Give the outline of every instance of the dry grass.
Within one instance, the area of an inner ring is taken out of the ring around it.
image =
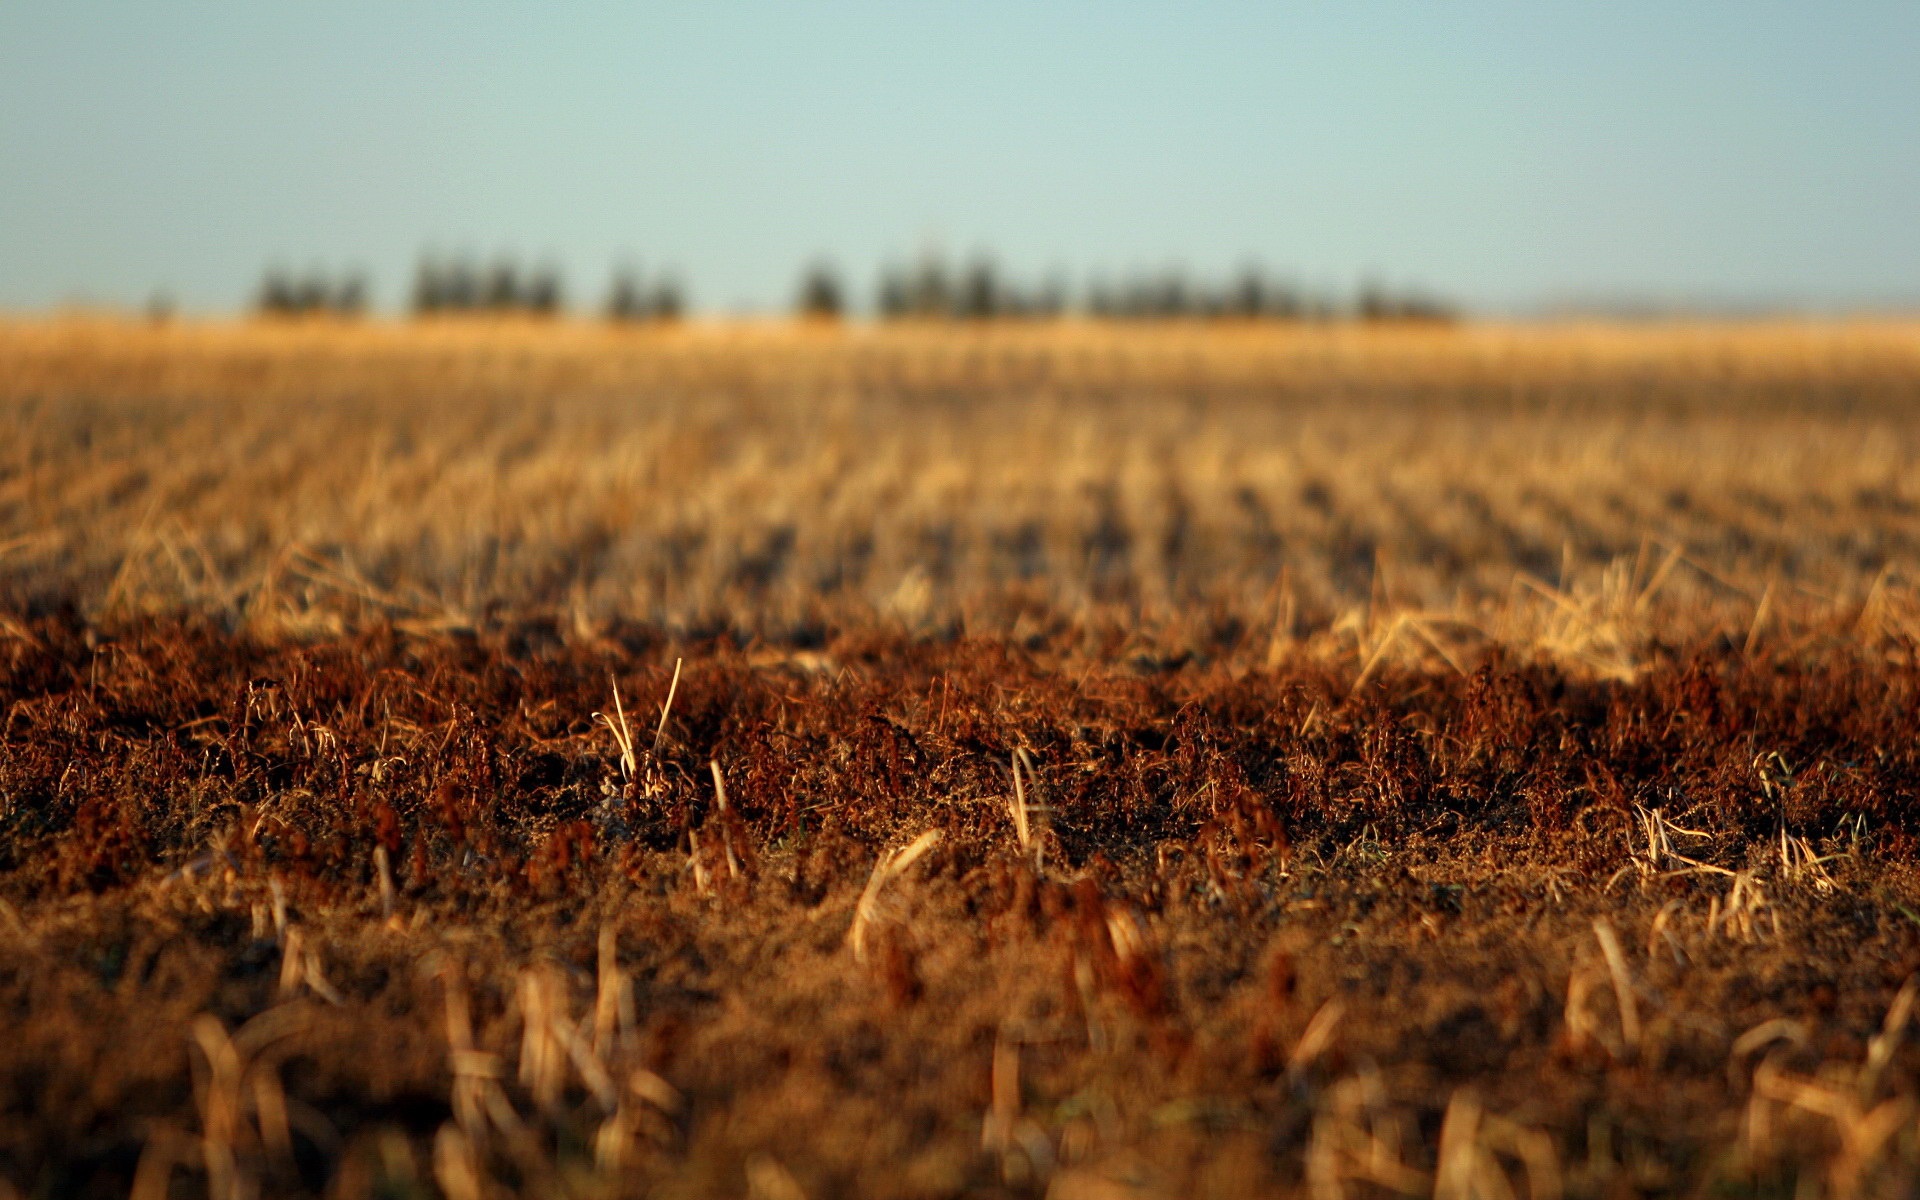
[[[76,320],[0,324],[0,736],[0,1196],[269,1197],[908,1197],[1908,1195],[1920,1180],[1920,874],[1920,601],[1920,327],[1904,325],[1580,328],[582,326],[477,322],[133,327]]]
[[[1623,684],[1530,667],[1387,671],[1356,695],[1352,668],[1146,670],[999,643],[849,636],[820,670],[727,644],[533,646],[515,629],[458,638],[376,630],[317,642],[267,641],[169,621],[119,629],[36,618],[0,655],[7,721],[0,745],[0,997],[12,1034],[0,1054],[0,1172],[29,1195],[225,1196],[994,1195],[1606,1195],[1719,1188],[1765,1195],[1895,1193],[1920,1177],[1920,1049],[1909,1036],[1920,948],[1915,667],[1748,656],[1733,645]],[[594,709],[613,670],[623,697],[666,697],[678,658],[686,662],[650,789],[635,788]],[[1017,761],[1023,790],[1046,797],[1045,860],[1018,844],[1005,796]]]
[[[499,612],[544,613],[583,636],[625,619],[685,633],[725,629],[784,641],[880,623],[1020,636],[1092,614],[1216,655],[1222,630],[1253,658],[1276,660],[1305,648],[1374,664],[1412,659],[1457,664],[1487,641],[1529,645],[1604,675],[1631,675],[1665,632],[1723,632],[1753,646],[1846,619],[1880,632],[1910,632],[1920,561],[1920,505],[1909,468],[1920,440],[1920,326],[1402,329],[1054,326],[966,329],[687,326],[662,331],[537,324],[112,326],[73,321],[0,325],[0,415],[13,435],[0,450],[0,585],[15,610],[69,601],[98,616],[187,607],[260,629],[319,632],[381,618],[425,628],[468,628]]]

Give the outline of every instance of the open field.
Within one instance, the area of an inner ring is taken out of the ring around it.
[[[278,1196],[1347,1196],[1904,1195],[1920,1184],[1920,874],[1920,326],[1893,324],[1608,328],[1022,324],[617,328],[559,323],[124,325],[78,320],[0,323],[0,1196]]]
[[[12,437],[0,453],[0,586],[28,607],[72,600],[91,615],[189,607],[233,620],[303,623],[379,616],[460,626],[499,611],[773,637],[884,620],[1006,633],[1010,608],[1039,606],[1074,619],[1113,605],[1129,625],[1211,618],[1309,636],[1368,606],[1441,610],[1482,623],[1513,613],[1515,570],[1551,587],[1598,587],[1603,569],[1621,563],[1647,583],[1673,549],[1688,557],[1647,597],[1693,616],[1747,617],[1770,583],[1782,612],[1814,599],[1860,602],[1884,572],[1920,560],[1920,516],[1910,477],[1920,396],[1920,327],[1593,330],[1129,327],[638,330],[451,322],[425,329],[312,325],[148,329],[62,324],[0,328],[0,400]]]

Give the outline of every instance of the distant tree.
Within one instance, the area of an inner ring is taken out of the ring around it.
[[[605,308],[607,319],[618,322],[672,321],[682,317],[686,303],[683,287],[676,278],[667,275],[649,284],[642,273],[633,267],[623,267],[615,272]]]
[[[1304,315],[1307,304],[1295,286],[1285,281],[1270,281],[1267,287],[1262,314],[1268,318],[1284,320],[1297,320]]]
[[[1384,321],[1393,317],[1393,302],[1382,284],[1370,281],[1362,284],[1355,301],[1355,314],[1361,321]]]
[[[1088,287],[1085,305],[1088,314],[1098,319],[1108,319],[1119,315],[1119,298],[1112,286],[1102,280],[1097,280]]]
[[[1188,315],[1213,320],[1228,316],[1232,301],[1230,289],[1215,287],[1203,282],[1196,285],[1188,303]]]
[[[1404,322],[1447,323],[1457,319],[1457,311],[1450,303],[1418,291],[1394,292],[1377,282],[1369,282],[1362,285],[1355,306],[1355,315],[1364,322]]]
[[[453,312],[471,312],[481,305],[484,294],[484,282],[478,269],[467,261],[458,260],[446,268],[443,280],[443,308]]]
[[[803,275],[797,294],[795,307],[798,315],[805,319],[820,321],[838,320],[844,315],[845,303],[843,290],[837,273],[827,263],[816,263],[809,267]]]
[[[884,320],[895,320],[909,315],[911,300],[911,283],[899,269],[892,267],[883,268],[876,292],[876,308],[878,316]]]
[[[1266,279],[1256,268],[1246,268],[1230,290],[1224,306],[1224,315],[1249,319],[1259,318],[1268,315],[1269,303],[1269,289]]]
[[[1305,294],[1293,284],[1249,265],[1225,279],[1193,278],[1177,269],[1123,276],[1116,282],[1096,276],[1083,294],[1080,305],[1090,316],[1104,320],[1223,318],[1288,320],[1331,319],[1343,311],[1324,298]],[[1413,319],[1412,314],[1450,312],[1446,307],[1370,286],[1356,302],[1353,313],[1373,319]],[[1034,311],[1044,310],[1045,304],[1035,303]]]
[[[644,301],[641,279],[636,269],[624,266],[615,271],[605,307],[605,314],[609,320],[620,322],[639,320],[643,317]]]
[[[979,259],[972,264],[961,279],[953,307],[954,315],[967,319],[980,320],[989,319],[999,315],[1007,298],[991,260]]]
[[[945,264],[937,255],[927,254],[909,277],[907,308],[907,315],[925,318],[947,316],[953,313],[953,290]]]
[[[687,307],[685,288],[677,277],[668,275],[655,284],[648,299],[646,316],[655,321],[670,322],[682,319]]]
[[[442,265],[431,256],[422,259],[417,267],[411,300],[412,311],[417,315],[430,315],[442,311],[446,305],[446,282]]]
[[[1460,309],[1453,302],[1440,298],[1419,293],[1408,298],[1403,302],[1402,319],[1420,322],[1447,324],[1460,320]]]
[[[316,269],[296,277],[282,267],[275,266],[268,269],[256,294],[254,309],[263,316],[296,317],[323,314],[349,317],[361,314],[366,307],[366,284],[363,276],[353,272],[336,282],[323,271]]]
[[[526,281],[520,297],[523,306],[526,311],[536,316],[549,317],[557,314],[563,305],[563,289],[558,269],[551,266],[544,266],[535,270]]]
[[[292,311],[298,315],[309,315],[325,312],[329,308],[331,297],[330,284],[324,275],[316,270],[312,270],[300,277],[292,286]]]
[[[1136,319],[1169,319],[1193,315],[1198,310],[1197,295],[1183,275],[1171,270],[1157,276],[1138,276],[1122,287],[1111,315]]]
[[[284,269],[277,267],[270,267],[265,274],[255,299],[255,310],[264,316],[289,316],[296,312],[294,285]]]
[[[492,267],[486,276],[479,303],[482,308],[495,312],[510,312],[522,307],[523,298],[521,281],[517,266],[509,261],[501,260]]]
[[[421,315],[468,312],[479,306],[485,291],[485,283],[471,264],[463,259],[445,261],[429,256],[423,259],[417,271],[412,300],[414,313]]]
[[[365,275],[356,271],[348,274],[334,289],[331,304],[332,312],[341,317],[357,317],[363,315],[368,305],[368,285]]]
[[[444,261],[428,256],[419,267],[413,291],[413,309],[418,314],[484,312],[503,314],[516,313],[547,317],[560,312],[564,305],[564,291],[559,269],[545,264],[525,273],[512,258],[500,258],[483,270],[464,259]]]
[[[1026,306],[1026,315],[1038,319],[1052,319],[1060,317],[1067,307],[1067,289],[1065,283],[1057,277],[1050,277],[1042,283],[1032,295]]]

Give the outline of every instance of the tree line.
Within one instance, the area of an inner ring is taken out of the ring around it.
[[[1458,315],[1455,305],[1429,292],[1368,282],[1346,298],[1304,289],[1283,277],[1250,266],[1222,279],[1197,276],[1175,269],[1095,279],[1076,291],[1057,276],[1034,281],[1011,278],[985,257],[957,266],[933,255],[883,267],[871,294],[869,310],[882,321],[1047,319],[1074,314],[1110,320],[1450,321]],[[555,317],[569,310],[560,269],[544,263],[526,267],[508,258],[485,264],[468,259],[428,257],[418,265],[409,298],[411,312],[419,318],[469,314]],[[316,269],[299,275],[275,266],[266,272],[255,299],[256,312],[268,317],[358,316],[367,309],[369,292],[365,274],[353,270],[336,276]],[[599,308],[605,319],[622,323],[662,323],[680,319],[689,309],[687,289],[677,274],[624,266],[616,270]],[[791,303],[796,317],[833,322],[852,315],[859,306],[843,275],[831,264],[820,260],[804,268]]]

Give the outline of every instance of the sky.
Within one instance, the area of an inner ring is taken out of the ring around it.
[[[1844,311],[1920,307],[1920,3],[1605,3],[1226,2],[692,3],[104,3],[0,2],[0,309],[143,304],[159,293],[190,312],[245,306],[268,265],[368,273],[377,305],[400,306],[423,252],[558,265],[576,305],[596,304],[616,263],[675,270],[703,311],[773,311],[787,306],[804,263],[827,258],[865,295],[880,264],[936,250],[956,259],[989,252],[1011,276],[1109,277],[1178,266],[1207,277],[1253,262],[1311,288],[1349,292],[1364,279],[1431,290],[1481,312],[1525,313],[1571,306],[1752,306]]]

